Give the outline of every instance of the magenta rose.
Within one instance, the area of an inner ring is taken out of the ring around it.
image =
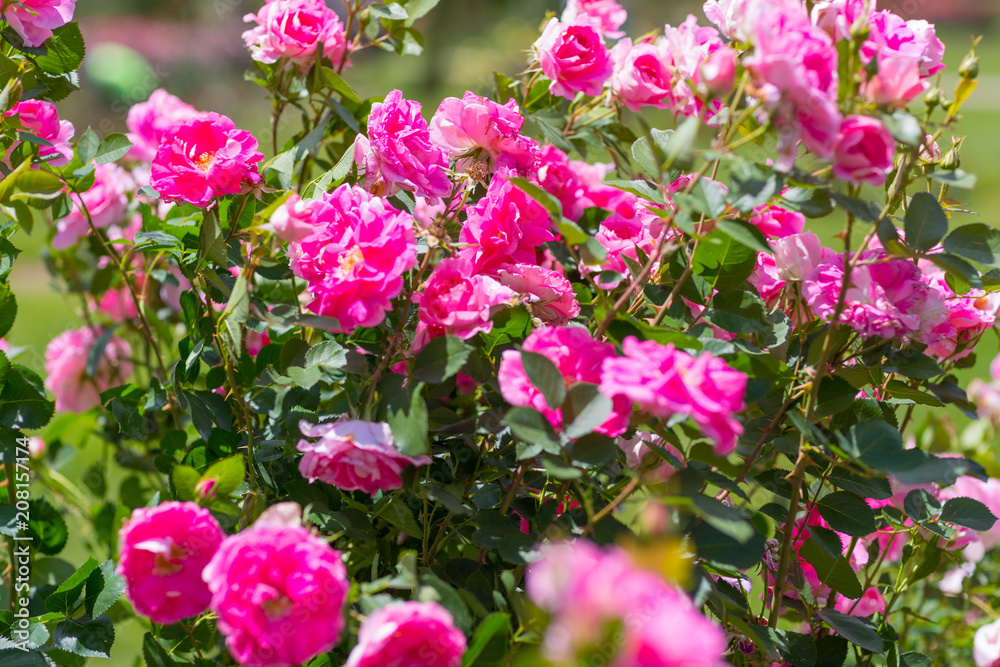
[[[212,593],[211,608],[218,616],[218,630],[225,636],[227,649],[239,663],[248,667],[289,667],[304,663],[320,653],[330,650],[337,642],[344,624],[343,607],[350,586],[340,554],[325,541],[301,527],[258,522],[250,528],[226,538],[201,575]]]
[[[243,22],[254,23],[258,25],[243,33],[242,37],[251,54],[252,59],[264,63],[273,63],[284,57],[304,69],[315,62],[320,52],[338,68],[343,63],[346,52],[346,38],[344,28],[337,14],[322,0],[270,0],[255,14],[246,14]]]
[[[28,47],[39,47],[52,35],[54,30],[67,24],[72,20],[75,10],[76,0],[0,0],[0,10],[12,29],[19,35]]]
[[[167,202],[186,202],[202,208],[207,207],[215,197],[240,193],[245,188],[257,185],[261,179],[256,164],[263,159],[263,154],[257,150],[258,142],[249,131],[237,129],[232,119],[216,113],[206,114],[179,122],[167,130],[152,162],[150,184]]]
[[[432,142],[427,122],[422,118],[420,103],[403,98],[400,90],[394,90],[385,97],[384,101],[373,103],[368,122],[368,136],[360,135],[355,145],[355,160],[365,177],[365,189],[377,195],[391,195],[403,189],[429,199],[444,197],[451,192],[451,183],[447,175],[448,162],[442,149]]]
[[[127,135],[133,145],[128,154],[131,159],[148,163],[154,158],[167,129],[178,122],[204,115],[193,107],[163,89],[157,89],[152,93],[147,101],[133,105],[129,110],[126,122],[129,131]]]
[[[41,100],[26,100],[16,104],[5,116],[16,115],[25,131],[35,135],[53,145],[50,146],[39,146],[38,152],[39,158],[47,161],[50,166],[59,167],[69,164],[73,157],[73,148],[70,142],[76,129],[70,121],[60,120],[55,104]],[[15,142],[8,152],[17,146]]]
[[[671,344],[662,345],[654,341],[639,341],[632,336],[623,341],[623,357],[607,357],[603,362],[600,389],[608,396],[625,396],[650,415],[666,419],[678,414],[691,416],[705,435],[714,440],[716,452],[724,456],[736,448],[738,438],[743,432],[743,426],[734,415],[745,409],[744,397],[747,378],[746,374],[733,370],[722,360],[708,353],[695,357],[677,349]]]
[[[412,457],[404,455],[396,449],[389,425],[385,423],[352,420],[312,424],[302,420],[299,425],[300,430],[306,438],[319,438],[318,443],[300,439],[296,448],[305,454],[299,464],[299,471],[311,482],[318,480],[344,490],[360,490],[373,496],[378,492],[402,488],[401,472],[408,465],[422,466],[431,464],[431,457],[424,455]]]
[[[125,382],[132,375],[133,367],[129,360],[131,350],[127,342],[113,336],[106,345],[94,376],[88,376],[86,371],[87,361],[91,348],[102,333],[89,327],[66,331],[55,338],[48,344],[45,353],[46,388],[54,394],[56,401],[56,411],[80,413],[101,405],[100,393]]]
[[[805,216],[800,212],[788,210],[776,205],[764,205],[754,209],[749,219],[750,223],[754,225],[766,235],[779,238],[802,232],[805,225]]]
[[[314,231],[289,246],[288,253],[295,276],[305,279],[310,300],[306,307],[315,314],[336,318],[339,324],[332,331],[349,334],[359,327],[371,327],[380,323],[392,306],[392,300],[402,291],[404,274],[416,265],[416,243],[411,215],[393,208],[386,200],[371,195],[360,187],[344,184],[315,202],[309,203],[307,220],[297,219],[296,225],[301,229],[312,226]]]
[[[847,117],[842,121],[838,135],[833,147],[833,173],[837,178],[855,184],[865,184],[875,186],[884,185],[888,173],[892,170],[895,145],[892,135],[880,120],[871,117],[854,115]]]
[[[545,242],[553,240],[549,212],[531,197],[502,177],[493,177],[485,197],[468,209],[467,218],[460,232],[460,242],[469,246],[462,252],[473,259],[477,271],[490,272],[505,263],[534,263],[538,247]]]
[[[358,643],[351,652],[344,667],[415,667],[432,664],[436,667],[460,667],[466,646],[466,639],[463,633],[455,627],[451,614],[437,603],[409,601],[391,603],[377,610],[362,621],[358,636]]]
[[[627,11],[614,0],[568,0],[560,20],[564,23],[571,23],[592,22],[599,26],[605,37],[615,39],[623,37],[625,33],[619,29],[627,19]]]
[[[200,614],[208,608],[212,595],[202,578],[202,573],[226,536],[209,511],[192,502],[176,502],[168,501],[151,508],[136,508],[119,532],[119,547],[121,558],[117,571],[126,581],[126,596],[138,612],[156,623],[169,624]]]
[[[597,384],[601,382],[603,361],[615,355],[613,344],[595,341],[585,328],[576,326],[538,327],[525,340],[521,350],[543,355],[555,364],[567,386],[582,382]],[[523,365],[521,352],[514,350],[505,350],[502,356],[498,377],[501,393],[507,402],[516,407],[531,407],[543,414],[558,432],[564,427],[561,409],[549,407],[541,391],[531,382]],[[614,437],[624,432],[628,426],[632,408],[625,397],[619,396],[614,398],[612,411],[605,420],[595,431]]]
[[[587,95],[596,96],[601,93],[604,83],[612,74],[614,66],[599,29],[588,23],[564,23],[554,18],[549,21],[538,40],[533,45],[533,57],[546,77],[550,79],[550,93],[571,100],[577,91]]]
[[[520,299],[535,320],[551,325],[565,325],[579,314],[581,309],[569,280],[556,271],[532,264],[508,264],[497,269],[496,278],[501,284],[511,289]]]

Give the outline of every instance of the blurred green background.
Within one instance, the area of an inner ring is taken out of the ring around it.
[[[80,91],[60,104],[62,115],[75,124],[78,136],[89,126],[101,135],[124,131],[128,108],[161,86],[200,109],[229,114],[239,127],[251,130],[265,146],[270,108],[264,90],[242,78],[251,63],[241,38],[244,15],[259,8],[262,0],[108,0],[78,3],[77,16],[88,45]],[[417,24],[425,39],[425,53],[419,57],[403,57],[373,49],[355,55],[345,77],[362,97],[381,97],[394,88],[423,103],[428,120],[443,97],[461,96],[466,89],[485,94],[491,89],[494,69],[512,75],[522,70],[546,12],[561,10],[559,0],[442,0],[439,7]],[[965,107],[960,132],[969,136],[963,151],[963,167],[980,178],[975,192],[953,190],[951,194],[982,214],[981,220],[993,225],[1000,202],[1000,50],[995,17],[998,2],[982,0],[903,0],[878,3],[906,17],[934,20],[947,47],[943,89],[950,92],[958,77],[953,73],[968,49],[970,35],[985,35],[980,50],[980,86]],[[15,267],[12,280],[21,310],[8,342],[24,349],[19,361],[41,372],[46,343],[62,331],[80,326],[79,302],[66,297],[48,276],[41,257],[45,225],[38,225],[33,237],[18,233],[14,243],[25,250]],[[668,23],[677,25],[691,12],[704,24],[700,0],[619,0],[631,11],[626,30],[633,38]],[[142,632],[139,620],[122,625],[109,665],[134,665]],[[50,462],[73,480],[102,453],[92,445],[73,459]],[[70,516],[73,536],[61,557],[77,565],[87,557],[80,532],[88,523]],[[982,341],[977,368],[964,375],[985,375],[988,362],[997,353],[997,337],[990,333]],[[842,226],[833,219],[815,229],[827,239]],[[951,146],[947,135],[939,142],[945,151]],[[107,481],[112,490],[122,481],[116,477]],[[332,7],[339,7],[339,0],[327,0]]]

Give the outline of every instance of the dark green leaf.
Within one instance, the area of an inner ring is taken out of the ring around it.
[[[865,498],[870,498],[878,500],[883,500],[892,497],[891,485],[886,477],[864,477],[838,467],[829,474],[827,478],[830,483],[839,488]]]
[[[111,559],[101,564],[100,568],[93,571],[88,578],[86,590],[86,613],[93,618],[103,614],[117,601],[126,589],[125,579],[115,571],[115,564]]]
[[[926,192],[917,192],[911,199],[905,218],[905,229],[907,245],[918,250],[929,250],[939,243],[948,232],[948,218],[935,196]]]
[[[562,413],[565,436],[571,439],[579,438],[588,434],[605,422],[613,407],[611,399],[605,396],[598,391],[597,385],[586,383],[575,383],[566,393],[566,397],[562,406]]]
[[[566,387],[565,380],[559,370],[551,360],[543,355],[525,350],[521,352],[521,362],[528,378],[531,382],[542,394],[548,406],[553,409],[559,408],[566,398]]]
[[[491,642],[495,639],[503,641],[505,645],[512,632],[510,621],[510,615],[503,613],[495,612],[485,617],[477,627],[472,639],[462,657],[462,667],[470,667],[477,664],[477,660]]]
[[[123,134],[119,133],[114,133],[105,137],[101,142],[98,148],[94,159],[97,164],[106,164],[114,162],[124,156],[132,146],[132,142]]]
[[[748,248],[757,251],[772,254],[773,251],[763,233],[755,226],[743,220],[719,220],[716,224],[717,228]]]
[[[552,427],[548,420],[540,413],[532,408],[518,407],[509,411],[503,420],[503,424],[510,428],[514,437],[526,444],[527,448],[519,451],[519,458],[523,459],[535,457],[542,452],[559,453],[559,444]]]
[[[861,497],[844,491],[838,491],[828,494],[819,500],[817,507],[821,515],[829,524],[832,529],[851,536],[864,537],[874,532],[877,528],[873,511]]]
[[[695,543],[699,557],[722,564],[742,569],[753,567],[757,565],[762,557],[765,545],[765,537],[756,531],[748,542],[743,543],[721,532],[707,523],[701,522],[690,534]]]
[[[983,264],[994,266],[1000,263],[1000,230],[981,223],[975,223],[956,228],[945,238],[943,244],[946,251]]]
[[[908,517],[918,524],[925,523],[934,517],[939,513],[941,506],[938,500],[932,495],[924,489],[914,489],[907,494],[904,500],[903,509]]]
[[[111,621],[106,615],[93,619],[86,616],[71,618],[58,624],[53,631],[52,642],[54,647],[72,654],[88,657],[96,657],[109,658],[109,653],[115,637],[113,625]]]
[[[0,338],[8,334],[16,318],[18,309],[15,297],[9,283],[4,282],[0,284]]]
[[[799,555],[815,568],[821,584],[828,586],[836,592],[850,599],[859,599],[863,593],[859,580],[847,561],[840,553],[830,555],[816,540],[810,539],[804,542],[799,550]]]
[[[816,613],[840,635],[852,643],[866,650],[881,654],[883,653],[883,641],[869,625],[860,619],[832,609],[821,609]]]
[[[713,287],[723,292],[740,288],[756,267],[756,252],[736,241],[729,235],[717,229],[700,241],[692,259],[694,273],[704,279]]]
[[[966,497],[956,497],[946,501],[941,509],[940,521],[965,527],[980,532],[987,531],[992,528],[997,518],[981,501]]]
[[[433,384],[440,383],[454,376],[463,367],[472,351],[471,347],[455,336],[443,336],[432,339],[416,356],[410,375],[418,381]]]
[[[782,205],[786,208],[803,213],[807,218],[823,218],[833,211],[834,205],[827,190],[795,187],[790,189],[781,195]]]
[[[46,73],[58,75],[71,73],[81,67],[85,54],[85,47],[84,40],[77,23],[72,22],[54,30],[52,35],[45,43],[47,53],[34,59],[38,66]]]
[[[99,562],[92,556],[54,591],[45,598],[45,606],[48,611],[67,614],[71,612],[91,573],[99,567]]]
[[[412,457],[430,454],[428,435],[428,416],[426,403],[422,395],[423,384],[419,383],[412,389],[412,393],[402,392],[390,403],[387,420],[393,433],[393,437],[396,447],[402,454]]]

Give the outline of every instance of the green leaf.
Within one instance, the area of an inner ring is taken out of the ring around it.
[[[56,75],[68,74],[76,70],[81,66],[86,52],[84,40],[77,23],[72,22],[53,31],[53,35],[45,41],[47,53],[34,59],[36,63],[43,72]]]
[[[571,439],[579,438],[588,434],[605,422],[612,410],[612,400],[598,391],[597,385],[588,383],[576,383],[566,392],[566,396],[562,406],[562,413],[565,436]]]
[[[243,483],[246,472],[244,458],[240,455],[236,455],[218,461],[212,464],[201,477],[199,481],[214,479],[218,481],[213,490],[217,495],[227,495],[233,492]]]
[[[882,119],[886,127],[897,141],[904,144],[913,147],[918,147],[924,138],[924,134],[918,121],[908,112],[904,109],[897,109],[890,114],[883,115]]]
[[[866,623],[860,619],[832,609],[821,609],[816,613],[839,634],[850,642],[862,648],[876,653],[883,654],[883,641],[875,631]]]
[[[119,133],[112,133],[107,136],[101,141],[94,158],[97,164],[106,164],[114,162],[124,156],[132,146],[132,142],[123,134]]]
[[[177,667],[180,665],[189,665],[192,664],[168,653],[156,640],[151,633],[145,633],[142,643],[142,654],[147,667]]]
[[[917,404],[934,406],[935,407],[942,407],[944,404],[931,394],[910,387],[904,383],[896,380],[890,380],[886,387],[887,392],[892,398],[910,401]]]
[[[58,624],[53,631],[52,642],[54,647],[73,654],[88,657],[110,658],[109,653],[115,637],[113,625],[111,621],[106,615],[93,619],[87,616],[72,618]]]
[[[931,172],[928,176],[932,179],[950,186],[965,189],[974,189],[978,180],[976,175],[966,172],[961,169],[947,171],[939,171]]]
[[[814,411],[815,417],[825,417],[833,415],[848,408],[853,404],[857,391],[853,386],[841,377],[828,375],[823,377],[820,386],[817,403]]]
[[[398,529],[410,536],[416,539],[422,539],[423,532],[418,523],[414,518],[408,507],[403,503],[390,501],[381,515],[385,520]]]
[[[937,245],[948,232],[948,218],[936,197],[927,192],[917,192],[911,199],[905,218],[905,231],[907,244],[914,249],[927,251]]]
[[[55,507],[46,498],[42,497],[29,500],[30,508],[29,530],[33,537],[33,550],[48,555],[55,555],[62,551],[68,540],[68,530],[66,522]]]
[[[423,383],[418,383],[409,394],[405,391],[396,395],[390,403],[387,416],[387,420],[393,433],[394,444],[399,451],[406,456],[412,457],[431,454],[428,437],[428,415],[426,403],[422,395]]]
[[[408,15],[406,22],[406,26],[411,26],[414,21],[424,16],[437,6],[440,0],[409,0],[405,5],[405,9]]]
[[[747,513],[743,510],[729,506],[713,498],[698,493],[691,496],[694,506],[704,521],[721,533],[741,544],[747,544],[758,534]]]
[[[932,667],[931,658],[925,655],[913,651],[904,653],[900,657],[900,667]]]
[[[86,610],[88,615],[94,618],[103,614],[117,601],[124,592],[126,587],[125,579],[115,572],[115,564],[111,559],[101,564],[100,568],[93,571],[88,578],[86,589]]]
[[[345,80],[335,71],[327,67],[323,67],[321,71],[321,79],[323,84],[341,94],[343,98],[357,104],[361,104],[361,99]],[[350,152],[353,157],[353,150]]]
[[[803,213],[807,218],[818,218],[825,217],[833,212],[834,204],[827,190],[799,187],[790,189],[781,195],[781,205],[786,208]]]
[[[743,220],[719,220],[716,224],[717,228],[730,236],[735,240],[747,247],[753,250],[770,254],[774,253],[763,233],[755,226]]]
[[[242,353],[242,328],[248,318],[250,300],[246,275],[241,272],[234,284],[224,311],[220,319],[228,336],[228,341],[234,358],[238,359]]]
[[[4,282],[0,284],[0,338],[8,334],[16,318],[18,308],[14,294],[9,284]]]
[[[978,532],[988,531],[992,528],[997,518],[981,501],[967,497],[956,497],[945,502],[941,510],[940,521],[969,528]]]
[[[879,470],[887,470],[902,449],[902,438],[898,430],[883,420],[867,420],[854,425],[850,430],[845,448],[848,454],[859,460],[871,468]]]
[[[501,643],[505,649],[506,644],[512,632],[509,614],[494,612],[485,617],[477,627],[469,644],[462,657],[462,667],[470,667],[477,664],[477,660],[491,643]]]
[[[590,433],[578,439],[569,447],[569,453],[572,460],[588,465],[600,465],[613,459],[619,449],[614,440],[600,433]]]
[[[864,477],[838,467],[828,475],[827,480],[836,487],[863,497],[882,500],[892,497],[892,493],[890,483],[886,477]]]
[[[756,267],[756,252],[736,241],[730,235],[716,229],[699,243],[692,259],[694,273],[704,279],[714,288],[723,292],[740,288]]]
[[[983,264],[994,266],[1000,262],[1000,230],[981,223],[975,223],[956,228],[945,238],[943,243],[945,251]]]
[[[763,535],[755,531],[748,542],[742,543],[730,536],[725,534],[706,522],[702,522],[695,529],[691,531],[690,535],[696,545],[698,556],[711,561],[741,569],[753,567],[759,563],[764,551],[765,539]]]
[[[195,488],[202,477],[195,468],[184,465],[176,465],[171,472],[171,479],[179,499],[183,501],[194,501],[197,496]]]
[[[818,501],[817,507],[821,515],[829,524],[832,529],[851,536],[864,537],[876,531],[877,528],[873,511],[861,497],[844,491],[838,491],[826,495]]]
[[[904,497],[903,509],[908,517],[918,524],[923,524],[935,517],[940,511],[941,506],[938,500],[934,496],[924,489],[913,489]]]
[[[857,599],[861,597],[863,592],[860,582],[846,559],[839,553],[831,554],[814,539],[807,539],[799,549],[799,555],[815,568],[821,584],[829,587],[836,592],[850,599]]]
[[[745,213],[749,212],[758,207],[765,205],[781,190],[784,181],[782,175],[776,172],[772,168],[754,163],[745,162],[737,164],[733,169],[727,199],[733,207]]]
[[[565,380],[559,370],[551,360],[540,354],[527,351],[521,351],[521,361],[528,378],[531,382],[542,394],[548,406],[553,409],[559,408],[566,398],[566,389]]]
[[[558,453],[560,449],[558,441],[551,424],[543,415],[536,410],[526,407],[515,407],[507,413],[502,422],[506,426],[510,428],[513,436],[528,446],[519,452],[518,458],[522,460],[535,457],[542,452]]]
[[[397,3],[393,2],[394,3],[373,5],[368,8],[372,15],[391,20],[404,20],[408,18],[408,13],[402,6]]]
[[[418,353],[414,361],[410,376],[418,381],[430,384],[438,384],[456,375],[463,368],[473,349],[460,339],[454,336],[442,336],[433,339]]]
[[[88,165],[95,158],[100,141],[96,135],[89,126],[77,142],[77,155],[80,161],[84,165]]]
[[[45,598],[45,608],[52,612],[69,614],[92,572],[98,569],[100,564],[91,555],[86,562],[67,579],[54,591]]]

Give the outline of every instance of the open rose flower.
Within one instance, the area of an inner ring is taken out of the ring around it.
[[[587,95],[596,96],[600,94],[605,81],[611,76],[614,66],[599,29],[588,23],[564,23],[554,18],[549,21],[539,39],[533,44],[533,57],[546,77],[551,80],[550,93],[571,100],[577,91]]]
[[[599,26],[606,38],[615,39],[623,37],[625,33],[619,29],[627,19],[627,11],[615,0],[567,0],[566,6],[560,18],[563,23],[593,22]]]
[[[127,342],[117,337],[111,337],[105,346],[94,376],[87,375],[87,361],[93,345],[102,333],[89,327],[66,331],[55,338],[48,344],[45,353],[45,387],[55,395],[57,411],[80,413],[101,405],[100,393],[122,383],[132,375],[133,367],[129,360],[131,350]]]
[[[9,116],[16,115],[25,131],[35,135],[53,145],[49,146],[40,145],[38,149],[39,158],[47,161],[47,164],[53,167],[60,167],[69,164],[73,157],[73,148],[70,142],[76,130],[70,121],[60,119],[55,104],[42,100],[25,100],[17,104],[4,115]],[[8,152],[16,147],[12,145]]]
[[[875,118],[864,116],[849,116],[842,121],[837,138],[833,146],[833,173],[837,178],[855,184],[863,184],[878,186],[885,183],[887,175],[892,170],[895,145],[893,137],[881,121]]]
[[[488,272],[508,263],[534,263],[539,245],[554,239],[551,229],[550,217],[548,211],[522,190],[500,176],[493,179],[485,196],[468,210],[468,215],[460,233],[460,241],[469,246],[461,252],[472,258],[476,270]]]
[[[421,103],[403,98],[400,90],[393,90],[382,101],[374,103],[369,116],[367,137],[361,134],[356,140],[354,158],[360,171],[365,177],[365,189],[376,195],[392,195],[402,189],[428,199],[435,200],[450,193],[452,185],[447,176],[448,162],[442,149],[432,142],[428,125],[421,115]]]
[[[377,610],[362,621],[358,636],[358,643],[351,652],[344,667],[381,667],[389,665],[397,667],[417,667],[421,665],[433,665],[437,667],[460,667],[466,646],[466,639],[463,633],[455,627],[451,614],[436,602],[423,602],[410,601],[391,603]]]
[[[253,28],[246,31],[242,36],[254,60],[264,63],[273,63],[282,58],[286,58],[304,69],[315,62],[320,52],[338,68],[344,60],[346,51],[346,38],[344,28],[337,14],[322,0],[267,0],[266,4],[255,14],[247,14],[244,18],[245,22],[258,24]]]
[[[288,252],[294,274],[305,280],[310,300],[307,305],[308,310],[316,314],[336,318],[339,323],[330,329],[339,333],[350,333],[359,327],[371,327],[380,323],[392,306],[392,300],[402,291],[404,274],[416,265],[416,243],[411,215],[393,208],[386,200],[372,196],[361,187],[345,184],[309,205],[315,231],[290,245]]]
[[[667,106],[666,101],[671,95],[673,73],[669,70],[670,58],[661,42],[644,42],[633,45],[631,39],[626,38],[619,41],[610,52],[614,65],[614,70],[610,80],[610,86],[613,98],[632,111],[640,111],[640,107],[646,105],[662,108]]]
[[[215,113],[207,113],[171,126],[165,134],[152,163],[150,184],[167,202],[185,202],[204,208],[216,197],[238,193],[259,183],[261,178],[256,165],[264,158],[258,149],[258,142],[249,131],[239,130],[228,117]]]
[[[499,267],[495,277],[500,283],[515,292],[529,311],[534,319],[549,325],[564,325],[579,315],[581,308],[576,298],[569,280],[556,271],[531,264],[507,265]]]
[[[340,554],[324,540],[309,533],[304,527],[259,522],[255,525],[225,539],[202,575],[212,594],[211,608],[218,616],[217,624],[229,651],[240,664],[249,667],[289,667],[304,663],[320,653],[330,650],[337,642],[344,624],[343,607],[350,586]]]
[[[129,131],[127,137],[133,144],[127,156],[135,161],[148,162],[154,158],[165,133],[169,127],[181,121],[195,118],[204,114],[163,89],[157,89],[152,93],[147,101],[133,105],[129,110],[126,120],[126,125]]]
[[[300,440],[296,448],[305,454],[299,464],[299,471],[311,482],[319,480],[345,490],[359,490],[374,495],[378,490],[385,491],[401,488],[402,484],[400,474],[407,465],[421,466],[431,464],[430,456],[422,455],[413,457],[404,455],[396,449],[390,427],[387,423],[352,420],[314,424],[304,421],[300,422],[300,430],[306,438],[319,438],[318,443]]]
[[[3,17],[29,48],[41,46],[52,35],[54,30],[67,24],[72,20],[75,10],[76,0],[2,0],[0,4]]]
[[[210,512],[193,502],[178,502],[168,501],[151,508],[137,508],[121,528],[118,541],[121,558],[117,571],[126,581],[126,596],[138,612],[156,623],[169,624],[200,614],[208,608],[212,595],[201,574],[226,536]]]

